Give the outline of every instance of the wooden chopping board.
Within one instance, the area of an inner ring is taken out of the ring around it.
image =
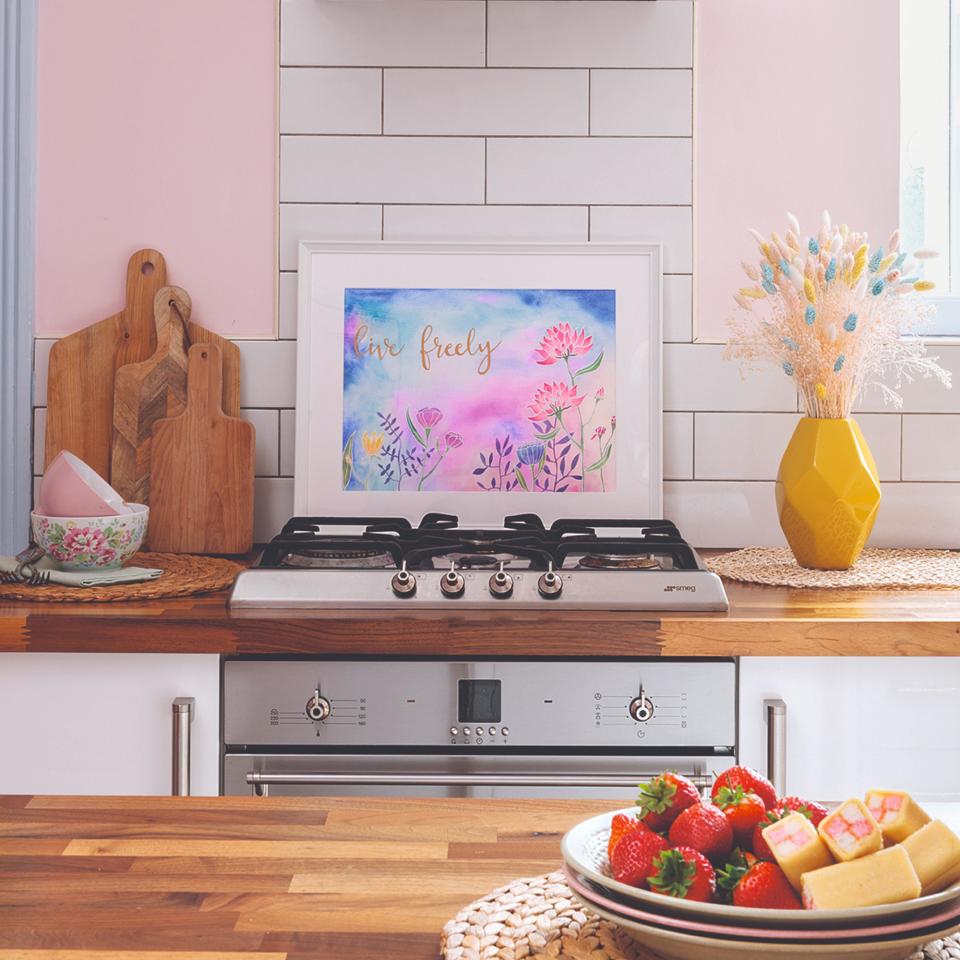
[[[83,459],[104,478],[109,478],[113,429],[114,376],[121,365],[146,360],[154,351],[156,344],[153,305],[156,292],[166,284],[166,261],[159,251],[143,248],[132,255],[127,266],[125,306],[119,313],[63,338],[53,345],[49,357],[45,451],[45,464],[49,464],[60,451],[66,449]]]
[[[252,547],[255,434],[254,425],[223,413],[222,354],[217,343],[191,345],[189,352],[186,408],[180,416],[158,421],[154,427],[151,456],[151,489],[148,540],[152,550],[163,552],[239,554]]]
[[[187,326],[192,308],[189,296],[181,287],[165,286],[157,292],[154,303],[157,347],[152,356],[144,361],[124,365],[117,370],[115,378],[113,421],[114,426],[110,481],[126,502],[149,503],[152,434],[154,426],[160,419],[179,416],[185,408],[187,389]]]

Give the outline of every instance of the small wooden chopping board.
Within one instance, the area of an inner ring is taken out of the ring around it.
[[[106,479],[110,473],[115,371],[122,365],[146,360],[154,351],[156,344],[153,305],[156,292],[166,284],[166,261],[159,251],[143,248],[131,256],[127,266],[125,307],[119,313],[63,338],[53,345],[49,356],[45,450],[45,464],[49,464],[60,451],[66,449],[81,458]]]
[[[239,554],[252,547],[255,434],[254,425],[222,412],[222,353],[217,343],[191,345],[189,352],[186,410],[179,416],[158,421],[154,427],[151,455],[151,489],[148,540],[152,550],[163,552]]]
[[[110,477],[111,484],[127,502],[149,503],[152,437],[154,425],[163,418],[179,416],[185,408],[187,389],[187,325],[191,311],[191,301],[185,290],[172,286],[164,286],[157,292],[154,303],[157,347],[153,355],[146,360],[119,367],[115,376],[113,423],[114,428]]]

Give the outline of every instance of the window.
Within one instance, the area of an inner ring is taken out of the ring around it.
[[[933,334],[960,337],[960,122],[960,0],[901,0],[900,129],[900,219],[904,249],[932,248],[940,252],[940,258],[924,262],[924,276],[938,285],[931,300],[938,306]]]

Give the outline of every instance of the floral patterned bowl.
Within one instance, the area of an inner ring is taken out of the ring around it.
[[[125,515],[98,517],[48,517],[35,512],[31,513],[31,526],[34,540],[64,570],[83,570],[118,567],[131,558],[141,546],[146,533],[149,509],[145,504],[127,504],[131,512]]]

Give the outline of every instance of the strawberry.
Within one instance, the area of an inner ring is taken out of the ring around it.
[[[718,882],[721,888],[732,892],[732,903],[736,906],[754,908],[781,909],[802,909],[802,904],[780,867],[773,863],[760,860],[751,865],[731,865],[721,871],[718,877]]]
[[[715,796],[715,803],[722,810],[729,821],[737,839],[743,841],[751,837],[757,824],[766,818],[766,809],[763,801],[757,794],[745,792],[742,786],[732,787],[722,787]]]
[[[703,902],[711,902],[716,889],[716,881],[714,869],[708,860],[699,852],[691,848],[682,846],[661,853],[653,861],[654,872],[649,876],[648,881],[650,890],[667,896]]]
[[[636,803],[639,809],[638,817],[654,831],[665,831],[683,810],[699,802],[700,796],[697,788],[687,777],[671,772],[665,772],[641,785]]]
[[[614,848],[611,858],[611,870],[614,878],[620,882],[635,886],[642,887],[646,885],[647,878],[653,871],[653,862],[656,856],[669,848],[667,841],[659,835],[648,829],[639,829],[624,835]]]
[[[822,805],[798,796],[790,796],[779,799],[778,808],[783,811],[783,817],[788,813],[799,812],[808,818],[814,826],[819,826],[820,822],[827,816],[828,810]]]
[[[752,768],[745,766],[734,766],[718,775],[714,783],[711,793],[712,798],[716,798],[717,794],[723,787],[734,788],[738,786],[742,787],[746,793],[756,793],[763,802],[766,809],[771,811],[777,804],[777,795],[775,789],[768,779]]]
[[[778,809],[773,811],[769,811],[763,819],[758,822],[754,828],[750,843],[750,847],[754,855],[761,860],[776,861],[772,851],[762,835],[762,831],[772,823],[784,817],[783,812]]]
[[[628,833],[640,830],[648,830],[645,824],[635,816],[630,816],[623,814],[615,814],[612,820],[610,838],[608,844],[608,858],[612,857],[613,850],[623,836]]]
[[[734,836],[730,822],[720,809],[715,806],[699,803],[681,812],[670,827],[669,838],[673,845],[691,847],[711,859],[722,857],[729,853],[733,846]]]

